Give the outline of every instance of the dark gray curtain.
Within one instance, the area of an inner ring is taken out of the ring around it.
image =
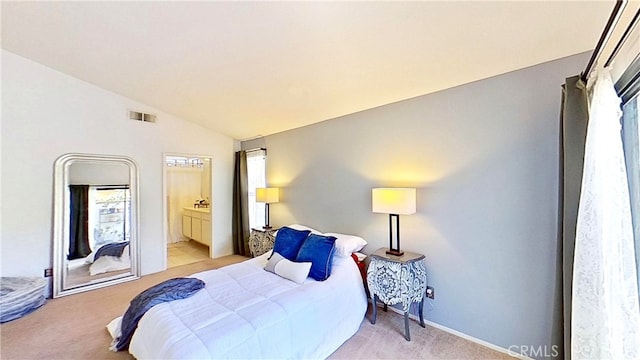
[[[588,108],[586,86],[579,76],[567,78],[562,88],[562,101],[560,117],[560,133],[559,226],[556,274],[556,298],[553,343],[558,346],[558,358],[571,359],[571,312],[573,267],[578,209],[581,188],[588,117]]]
[[[239,151],[235,153],[235,163],[233,193],[233,209],[232,224],[233,228],[232,232],[234,253],[245,256],[250,256],[248,244],[248,239],[250,230],[249,225],[248,200],[248,186],[247,163],[247,156],[245,151]]]
[[[68,260],[87,257],[92,251],[89,244],[88,227],[88,216],[89,212],[88,205],[88,197],[89,185],[70,185],[70,234],[68,254]]]

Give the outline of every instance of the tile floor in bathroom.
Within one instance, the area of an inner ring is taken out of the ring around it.
[[[184,241],[168,244],[168,268],[170,268],[195,262],[209,258],[209,249],[207,246],[192,240]]]

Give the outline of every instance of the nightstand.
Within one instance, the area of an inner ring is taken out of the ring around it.
[[[387,248],[380,248],[370,256],[370,261],[367,273],[367,282],[373,305],[371,323],[375,325],[377,314],[377,299],[386,305],[402,304],[402,308],[404,312],[405,332],[405,339],[410,342],[410,336],[408,322],[408,313],[411,303],[419,303],[420,326],[425,327],[423,316],[424,300],[427,283],[427,275],[424,260],[425,256],[421,254],[406,252],[401,256],[397,256],[386,254]]]
[[[275,240],[275,233],[278,229],[277,228],[263,229],[259,229],[253,228],[249,237],[248,242],[249,249],[252,257],[256,257],[261,255],[273,249],[274,244]]]

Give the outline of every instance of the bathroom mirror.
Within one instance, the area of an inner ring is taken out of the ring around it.
[[[54,223],[53,246],[54,252],[53,297],[59,297],[103,287],[139,278],[138,195],[138,169],[136,163],[130,158],[122,156],[83,154],[65,154],[57,159],[54,166]]]

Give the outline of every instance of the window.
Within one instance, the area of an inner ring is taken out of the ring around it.
[[[89,238],[91,249],[95,250],[106,243],[128,241],[130,237],[130,209],[131,203],[130,190],[128,186],[108,187],[89,186],[89,191]]]
[[[248,188],[248,196],[249,224],[251,228],[258,228],[265,225],[265,205],[261,203],[256,203],[256,188],[261,188],[266,187],[266,149],[257,149],[253,150],[247,151],[247,166]]]
[[[632,222],[635,245],[638,283],[640,289],[640,125],[639,121],[640,107],[640,57],[638,53],[640,41],[640,26],[630,25],[629,29],[633,29],[615,57],[615,61],[611,65],[612,70],[611,74],[615,82],[616,91],[622,100],[623,105],[622,130],[622,136],[629,188],[629,194],[631,206]]]
[[[637,93],[636,96],[627,102],[623,107],[623,130],[622,132],[629,187],[633,227],[636,252],[636,263],[639,279],[638,284],[640,289],[640,144],[639,103],[639,97]]]

